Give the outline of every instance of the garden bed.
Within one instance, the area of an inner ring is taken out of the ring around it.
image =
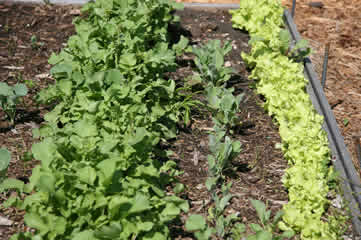
[[[182,26],[193,44],[203,43],[210,39],[218,39],[232,42],[233,50],[225,61],[237,70],[231,83],[238,93],[242,92],[246,93],[247,99],[241,106],[242,118],[245,124],[234,137],[242,143],[242,152],[232,164],[238,169],[229,176],[234,183],[231,192],[236,194],[229,211],[238,212],[245,222],[256,222],[257,218],[254,210],[249,203],[250,198],[259,199],[268,202],[270,208],[276,213],[287,200],[287,193],[281,182],[283,171],[287,166],[287,162],[283,159],[281,151],[275,148],[275,144],[280,142],[277,128],[261,107],[262,100],[257,97],[249,87],[253,82],[247,79],[248,73],[239,55],[240,50],[247,51],[248,34],[232,29],[230,21],[230,15],[224,10],[195,11],[189,9],[179,13],[182,20]],[[35,105],[33,99],[36,93],[53,81],[47,74],[50,67],[47,61],[52,51],[58,52],[69,36],[73,34],[74,30],[71,24],[72,17],[77,13],[76,8],[66,7],[14,5],[10,6],[3,5],[1,9],[8,17],[1,21],[4,26],[8,26],[8,32],[1,32],[1,39],[6,44],[1,50],[6,57],[2,63],[2,67],[10,66],[21,67],[17,69],[3,69],[1,79],[11,84],[26,80],[32,80],[34,84],[19,110],[24,111],[24,116],[20,115],[14,129],[1,128],[1,147],[7,147],[11,152],[13,157],[8,172],[9,177],[27,180],[31,173],[31,168],[38,163],[33,161],[25,162],[21,160],[22,156],[31,146],[34,141],[31,135],[31,130],[41,124],[47,107]],[[208,133],[212,126],[209,111],[194,111],[191,125],[181,130],[176,140],[167,144],[176,153],[171,157],[179,163],[179,168],[185,172],[178,178],[187,188],[185,194],[190,201],[192,213],[203,213],[207,206],[203,202],[209,202],[209,195],[204,185],[207,175]],[[2,234],[8,238],[9,234],[23,230],[22,212],[18,212],[13,209],[2,210],[2,215],[16,222],[13,226],[1,230]],[[177,72],[172,74],[174,79],[180,82],[186,77],[192,74],[192,67],[184,64]],[[33,47],[30,39],[32,35],[37,36],[39,47]],[[2,202],[6,199],[7,195],[2,195]]]
[[[191,46],[195,46],[206,42],[211,39],[218,39],[231,42],[232,50],[225,60],[225,65],[234,67],[235,73],[226,86],[235,88],[235,94],[246,94],[240,106],[240,114],[242,121],[236,132],[231,135],[233,139],[242,142],[241,152],[232,162],[233,170],[226,173],[226,181],[233,181],[231,193],[235,196],[226,210],[227,214],[235,213],[241,217],[243,223],[253,223],[258,221],[257,215],[250,203],[250,199],[258,199],[266,202],[274,215],[287,201],[287,191],[282,185],[281,179],[288,163],[282,156],[282,151],[274,146],[281,141],[276,127],[261,106],[263,101],[262,97],[255,95],[253,91],[255,83],[247,78],[248,72],[240,56],[241,51],[249,51],[247,34],[232,28],[228,11],[211,9],[204,11],[187,9],[177,13],[181,18],[181,28],[172,26],[168,29],[176,38],[179,32],[189,38]],[[35,104],[34,97],[41,89],[46,87],[54,81],[49,75],[50,66],[47,62],[52,51],[59,52],[68,37],[74,34],[74,29],[71,23],[73,17],[79,15],[78,8],[43,5],[0,5],[0,11],[4,13],[0,19],[1,28],[0,41],[6,43],[0,48],[1,66],[1,80],[10,84],[21,82],[28,84],[30,93],[19,107],[19,116],[13,129],[5,120],[1,122],[0,145],[9,149],[13,155],[7,176],[27,182],[33,168],[38,162],[31,160],[24,162],[24,153],[29,150],[34,142],[30,131],[42,124],[44,114],[49,110],[49,106],[39,106]],[[178,169],[184,172],[176,178],[186,186],[181,197],[188,200],[190,205],[190,213],[205,215],[211,203],[209,193],[205,186],[207,176],[207,156],[210,152],[208,145],[208,134],[214,130],[210,112],[201,108],[192,110],[190,124],[179,123],[179,131],[177,139],[162,143],[161,147],[174,151],[170,158],[178,163]],[[22,219],[24,212],[11,208],[0,210],[2,215],[15,222],[11,227],[0,227],[0,237],[6,239],[13,233],[26,230]],[[178,70],[168,75],[179,85],[185,85],[185,78],[193,74],[192,55],[187,54],[177,59]],[[181,217],[182,223],[174,222],[170,225],[172,239],[193,239],[192,234],[185,231],[183,226],[187,216],[184,213]],[[0,203],[7,199],[13,192],[9,192],[1,195]],[[205,97],[201,94],[195,94],[195,99],[205,102]]]

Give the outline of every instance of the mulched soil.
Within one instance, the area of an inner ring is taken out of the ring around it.
[[[248,35],[242,32],[232,29],[228,12],[224,10],[210,10],[197,11],[188,9],[178,13],[181,17],[182,32],[189,37],[192,45],[206,42],[209,39],[231,40],[233,51],[227,56],[226,63],[235,69],[236,73],[229,85],[235,88],[237,93],[243,92],[246,96],[241,108],[241,112],[243,124],[232,137],[242,142],[242,151],[232,164],[237,170],[227,173],[227,181],[233,181],[231,192],[236,196],[227,208],[227,213],[237,213],[246,223],[257,222],[256,213],[250,205],[249,198],[257,199],[267,202],[273,214],[287,202],[287,193],[281,183],[281,179],[287,164],[280,150],[275,148],[275,144],[280,142],[277,128],[261,107],[262,101],[253,91],[250,87],[255,84],[247,78],[248,73],[240,57],[240,52],[248,50]],[[70,6],[24,5],[0,4],[0,80],[10,84],[32,80],[34,85],[31,89],[30,93],[19,107],[19,115],[14,128],[9,127],[5,120],[0,121],[0,146],[9,149],[12,154],[12,160],[8,172],[8,177],[17,178],[26,181],[31,174],[31,169],[39,162],[33,161],[24,162],[22,157],[25,152],[29,150],[34,142],[32,135],[32,129],[38,127],[43,121],[43,115],[50,109],[46,106],[37,106],[34,99],[37,92],[54,82],[48,74],[50,67],[47,61],[52,52],[59,52],[70,35],[74,34],[74,28],[71,24],[73,18],[79,14],[78,8]],[[181,129],[179,137],[167,146],[174,151],[173,159],[178,162],[179,167],[184,173],[178,179],[187,186],[184,195],[189,201],[191,206],[190,213],[205,214],[210,204],[210,197],[204,185],[207,175],[208,135],[212,128],[211,114],[202,108],[193,112],[191,125]],[[0,215],[14,221],[13,225],[9,227],[0,226],[0,239],[7,239],[13,234],[20,231],[29,230],[23,223],[23,212],[12,208],[6,209],[0,209]],[[170,75],[179,82],[192,73],[192,67],[189,61],[180,61],[180,69]],[[181,224],[175,222],[171,225],[172,239],[194,239],[189,233],[185,233]],[[8,198],[12,193],[0,193],[0,204]],[[31,36],[36,36],[37,42],[31,41]],[[5,118],[4,114],[0,112],[0,119]],[[184,214],[182,221],[186,218]]]

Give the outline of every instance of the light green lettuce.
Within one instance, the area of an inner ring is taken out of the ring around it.
[[[257,93],[265,96],[266,100],[264,107],[278,122],[284,156],[288,160],[289,166],[283,178],[284,186],[288,188],[289,196],[289,201],[282,209],[286,212],[279,227],[283,230],[293,229],[301,234],[301,238],[305,240],[337,239],[338,235],[327,221],[321,220],[325,218],[325,213],[330,201],[326,198],[329,191],[328,182],[329,173],[333,169],[328,167],[330,160],[330,153],[326,132],[322,129],[323,117],[316,112],[308,95],[305,90],[308,82],[303,73],[303,65],[285,56],[279,47],[281,43],[280,34],[283,24],[283,8],[278,0],[250,0],[240,2],[240,9],[231,11],[233,26],[248,31],[251,37],[252,48],[249,54],[242,53],[242,57],[249,66],[253,68],[250,78],[258,79]]]

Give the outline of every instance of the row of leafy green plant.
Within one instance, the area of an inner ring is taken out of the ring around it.
[[[231,10],[233,26],[237,28],[247,30],[251,37],[252,51],[248,54],[242,53],[243,58],[253,70],[250,77],[258,80],[257,92],[266,98],[264,106],[279,124],[279,130],[282,141],[281,147],[289,165],[283,179],[284,185],[288,188],[289,202],[283,208],[285,213],[279,225],[282,230],[294,230],[301,233],[301,238],[314,240],[325,239],[338,239],[343,232],[342,230],[344,218],[326,214],[330,202],[327,198],[330,188],[334,183],[335,176],[333,170],[330,166],[330,152],[326,133],[322,130],[323,117],[317,114],[308,95],[305,91],[307,82],[303,74],[303,66],[300,62],[310,51],[304,48],[306,44],[304,40],[296,44],[291,41],[289,35],[285,29],[282,17],[284,10],[279,0],[253,0],[251,1],[240,1],[240,9]]]
[[[226,84],[234,70],[230,67],[224,66],[224,58],[230,52],[232,48],[229,42],[225,42],[222,48],[220,40],[211,40],[206,44],[199,47],[193,47],[192,51],[195,55],[194,61],[197,68],[197,72],[193,79],[198,79],[204,84],[204,92],[206,96],[208,108],[212,114],[213,131],[209,136],[209,149],[211,153],[208,156],[208,177],[205,183],[206,188],[209,192],[211,200],[211,205],[208,209],[206,219],[204,216],[197,214],[190,215],[185,226],[187,230],[194,231],[195,237],[200,240],[217,239],[237,239],[246,238],[250,240],[275,240],[289,238],[294,235],[293,231],[286,231],[281,234],[277,233],[277,224],[284,212],[280,211],[271,220],[271,211],[267,210],[266,206],[263,202],[251,199],[251,202],[256,211],[261,224],[249,224],[249,228],[255,233],[246,235],[246,225],[240,222],[240,218],[235,213],[226,215],[225,211],[233,197],[230,191],[232,182],[226,180],[224,172],[232,168],[232,162],[241,151],[241,143],[231,139],[230,135],[234,133],[235,128],[240,125],[241,121],[239,113],[244,94],[234,95],[234,88],[226,88]]]
[[[167,0],[128,1],[118,0],[99,0],[86,4],[82,9],[86,16],[75,20],[76,35],[69,38],[66,48],[58,54],[53,54],[49,60],[53,67],[50,72],[57,82],[38,94],[37,99],[40,103],[55,104],[54,110],[45,115],[46,124],[33,132],[34,138],[40,138],[40,142],[32,145],[32,154],[35,159],[41,161],[40,165],[34,168],[28,185],[15,179],[7,179],[1,184],[0,189],[15,189],[28,195],[24,200],[11,196],[3,206],[15,206],[26,211],[24,218],[26,225],[35,229],[35,235],[29,232],[16,234],[10,239],[62,240],[103,239],[169,239],[168,223],[178,216],[180,212],[188,210],[188,203],[175,195],[169,195],[165,193],[166,186],[176,185],[174,176],[178,174],[173,161],[168,161],[166,152],[157,146],[160,142],[176,136],[176,123],[182,118],[189,115],[188,110],[196,103],[189,97],[182,95],[182,89],[176,88],[175,81],[164,78],[164,74],[176,68],[175,58],[188,44],[184,37],[176,44],[170,45],[167,29],[169,24],[178,21],[171,13],[178,5]],[[178,185],[173,191],[183,188]]]

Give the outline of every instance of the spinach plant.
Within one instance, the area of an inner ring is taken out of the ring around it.
[[[27,95],[28,90],[25,84],[17,84],[13,86],[9,86],[8,84],[4,82],[0,82],[0,106],[6,114],[11,124],[14,125],[16,117],[17,111],[16,106],[19,102],[21,98]]]

